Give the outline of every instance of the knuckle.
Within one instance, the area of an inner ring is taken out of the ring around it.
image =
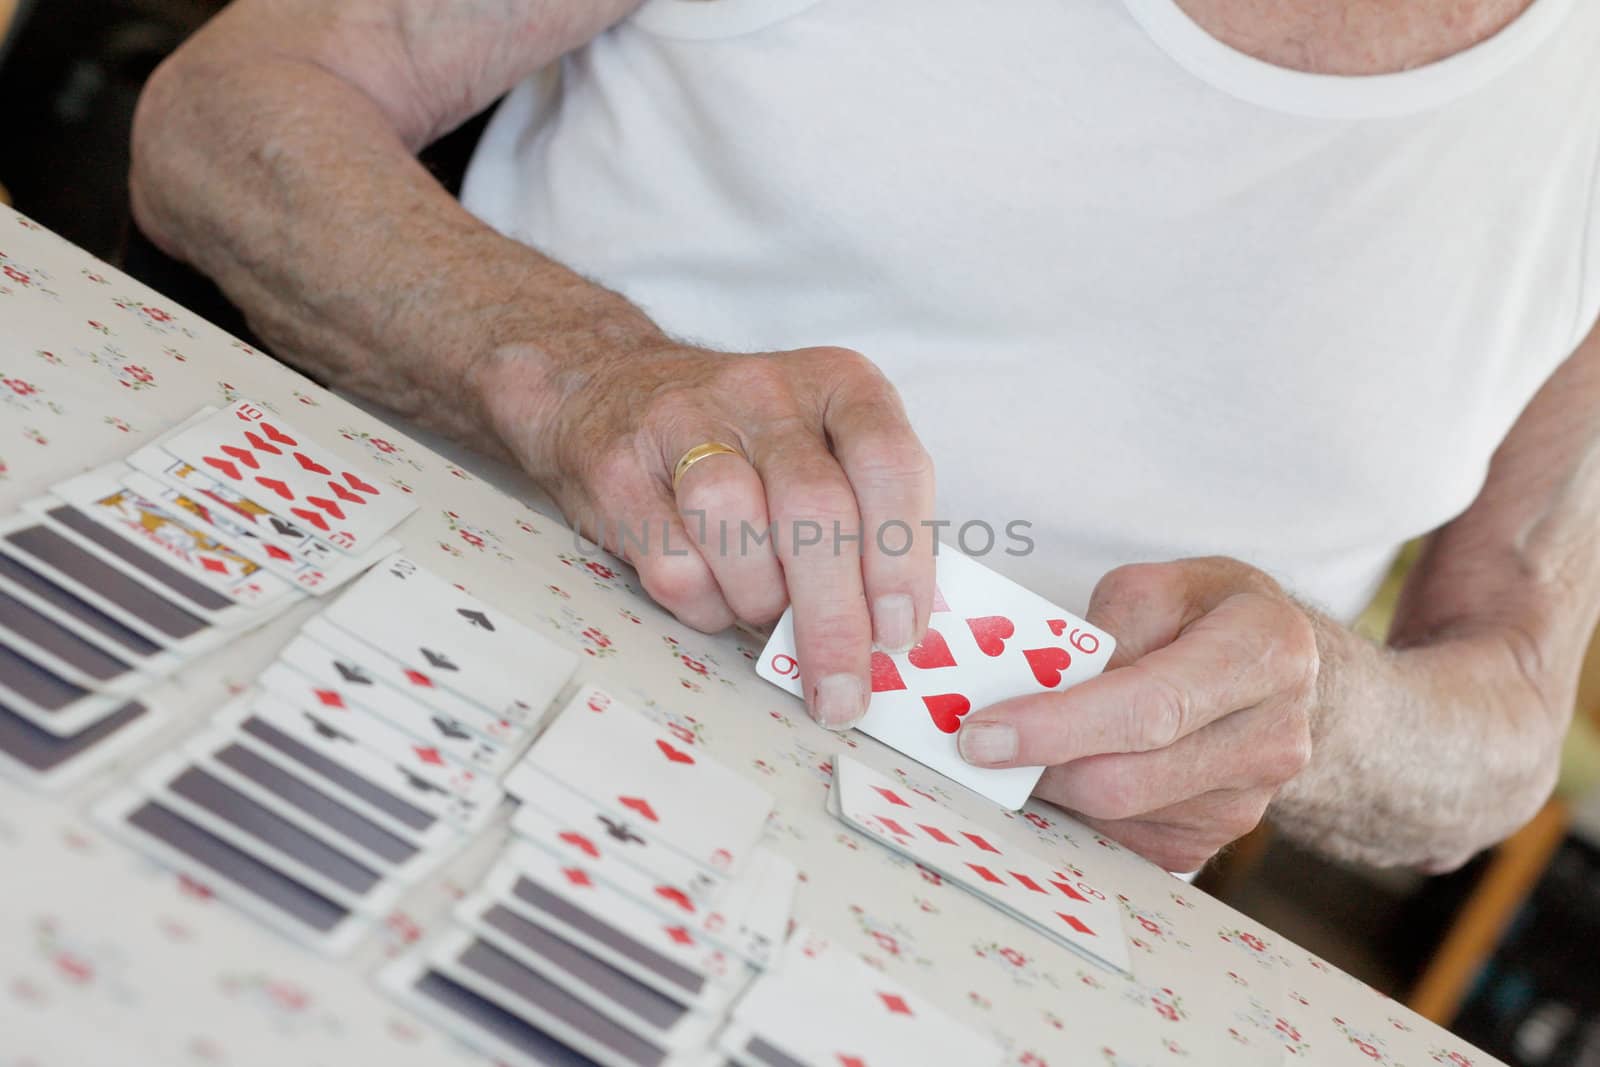
[[[1302,712],[1291,710],[1284,717],[1280,726],[1276,743],[1268,748],[1264,768],[1266,780],[1276,786],[1287,782],[1299,774],[1310,762],[1313,750],[1308,717]]]
[[[1128,751],[1148,751],[1167,747],[1179,739],[1193,716],[1193,699],[1186,688],[1156,673],[1146,671],[1152,683],[1148,688],[1149,697],[1127,719],[1129,734],[1125,741]]]
[[[847,482],[815,472],[805,476],[783,489],[781,496],[775,502],[775,519],[786,528],[807,520],[828,523],[834,520],[852,524],[857,517],[856,500]]]
[[[704,606],[720,600],[720,595],[714,578],[703,562],[694,556],[671,556],[659,554],[648,554],[636,564],[641,583],[648,594],[656,601],[674,612],[704,610]]]
[[[1127,609],[1160,603],[1166,600],[1171,580],[1171,565],[1160,563],[1136,563],[1122,565],[1106,573],[1097,584],[1091,596],[1091,612],[1103,612],[1110,608]]]
[[[931,482],[933,475],[933,462],[931,456],[916,437],[909,433],[885,433],[876,434],[853,445],[851,458],[855,476],[870,486],[893,486]]]

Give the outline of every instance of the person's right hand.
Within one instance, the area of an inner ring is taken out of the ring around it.
[[[635,566],[648,594],[691,627],[714,633],[738,620],[763,626],[793,604],[796,646],[807,706],[819,723],[843,730],[867,709],[871,645],[893,653],[913,647],[927,628],[934,588],[933,530],[934,476],[930,458],[913,432],[894,388],[874,365],[853,350],[819,347],[751,356],[674,346],[558,373],[545,372],[538,383],[500,399],[494,410],[501,435],[525,468],[551,492],[571,522]],[[717,454],[691,465],[674,492],[673,469],[687,450],[707,442],[725,442],[742,455]]]

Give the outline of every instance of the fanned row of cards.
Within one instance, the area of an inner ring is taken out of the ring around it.
[[[762,840],[774,800],[764,789],[713,759],[687,731],[665,727],[592,686],[575,695],[507,777],[506,788],[521,801],[512,823],[515,836],[481,886],[458,905],[454,930],[383,971],[379,984],[415,1011],[505,1064],[678,1065],[723,1062],[713,1042],[733,1003],[781,947],[790,919],[798,875],[794,865]]]
[[[1130,951],[1117,902],[1076,872],[1063,871],[1049,859],[960,815],[930,796],[843,755],[837,755],[828,800],[829,811],[848,826],[977,895],[988,904],[1103,967],[1125,974],[1131,973]]]
[[[134,785],[104,798],[95,813],[116,835],[298,942],[332,953],[345,952],[393,906],[399,893],[435,868],[488,821],[505,797],[499,778],[517,761],[577,665],[577,656],[402,556],[392,556],[370,571],[304,626],[248,690],[215,716],[209,729],[143,770]]]
[[[387,534],[415,508],[404,494],[254,403],[240,402],[225,410],[205,409],[165,436],[121,461],[64,481],[0,524],[0,768],[38,786],[63,787],[104,766],[155,726],[158,714],[139,697],[188,662],[265,622],[305,596],[332,591],[399,547]]]
[[[1017,810],[1029,798],[1043,771],[1043,767],[979,768],[967,763],[958,752],[957,735],[967,714],[1007,699],[1065,689],[1101,674],[1115,649],[1114,637],[971,559],[947,548],[938,555],[936,594],[927,634],[917,646],[903,654],[872,653],[869,708],[857,728],[1009,810]],[[803,667],[796,646],[791,609],[781,617],[757,664],[758,675],[795,696],[802,696]]]

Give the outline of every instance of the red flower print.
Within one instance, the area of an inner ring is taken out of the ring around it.
[[[135,365],[128,365],[125,369],[128,376],[137,381],[143,383],[148,383],[154,380],[154,375],[145,368]]]
[[[1158,935],[1161,931],[1159,924],[1143,916],[1139,916],[1138,921],[1142,927],[1151,933]]]
[[[1301,1038],[1300,1032],[1291,1024],[1286,1020],[1282,1018],[1276,1019],[1275,1028],[1292,1041],[1298,1042]]]
[[[1256,952],[1261,952],[1266,949],[1266,945],[1259,937],[1247,932],[1241,932],[1240,939],[1243,943]]]
[[[580,635],[597,646],[603,648],[610,647],[611,643],[610,639],[600,631],[593,627],[585,628]]]
[[[385,439],[377,438],[373,438],[369,441],[373,447],[381,453],[390,454],[398,451],[397,447],[393,444]]]
[[[603,580],[610,580],[616,578],[616,572],[605,565],[597,561],[589,561],[584,566],[595,576]]]
[[[27,285],[31,282],[30,276],[23,272],[9,265],[6,265],[1,269],[7,277],[20,284]]]
[[[1461,1053],[1452,1051],[1447,1054],[1447,1060],[1458,1067],[1472,1067],[1473,1062]]]
[[[680,655],[681,662],[690,670],[703,676],[709,673],[707,666],[705,664],[686,655]]]
[[[1153,1005],[1157,1013],[1169,1021],[1178,1021],[1179,1017],[1177,1010],[1172,1004],[1152,998]]]
[[[895,938],[888,934],[881,932],[874,932],[872,936],[879,946],[886,952],[897,957],[900,953],[900,948]]]
[[[476,548],[482,548],[485,542],[483,538],[477,534],[464,529],[459,531],[461,539]]]
[[[54,961],[58,970],[65,977],[72,981],[80,984],[90,981],[94,976],[94,967],[89,961],[69,952],[63,951],[56,956]]]
[[[676,723],[672,723],[668,725],[669,731],[679,740],[685,744],[693,744],[695,740],[693,732],[689,727]]]
[[[1033,825],[1041,829],[1048,829],[1052,826],[1048,819],[1034,812],[1024,812],[1024,818]]]
[[[281,982],[274,982],[267,985],[267,992],[271,998],[285,1008],[291,1011],[302,1011],[307,1005],[310,999],[302,990],[292,984]]]
[[[156,322],[166,323],[172,321],[172,316],[160,308],[148,306],[142,309],[144,314]]]
[[[0,378],[0,383],[16,394],[24,397],[35,394],[38,390],[31,383],[17,378]]]
[[[1014,966],[1019,968],[1025,966],[1027,962],[1026,958],[1022,953],[1010,948],[1004,948],[1000,950],[999,955]]]

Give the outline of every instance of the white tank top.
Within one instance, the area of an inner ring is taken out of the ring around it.
[[[1212,38],[1169,0],[652,0],[635,16],[511,94],[487,130],[467,179],[463,202],[491,225],[629,296],[674,335],[741,352],[834,343],[862,350],[892,378],[936,464],[943,517],[989,522],[1002,536],[986,562],[1064,605],[1081,609],[1101,574],[1122,563],[1211,553],[1241,557],[1343,619],[1361,609],[1400,543],[1452,519],[1475,499],[1491,455],[1534,392],[1585,335],[1600,309],[1600,221],[1595,210],[1600,123],[1600,2],[1539,0],[1499,35],[1450,59],[1400,74],[1355,78],[1298,74],[1251,59]],[[1009,521],[1031,521],[1032,554],[1005,556]],[[981,527],[970,528],[966,548],[982,549]]]

